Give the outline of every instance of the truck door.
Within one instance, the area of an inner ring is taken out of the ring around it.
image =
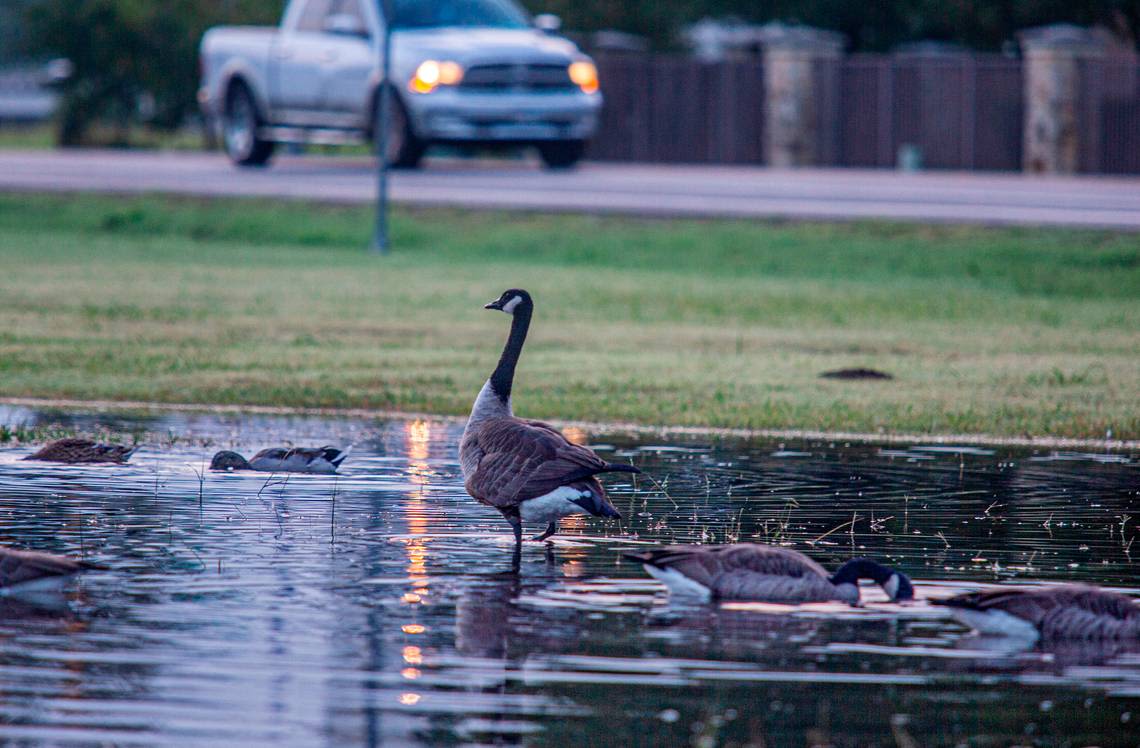
[[[292,6],[282,25],[281,33],[272,49],[269,70],[269,86],[273,120],[278,124],[311,125],[321,124],[320,109],[324,103],[323,86],[324,67],[327,63],[328,52],[325,48],[324,20],[332,0],[297,0],[296,7]]]
[[[325,20],[323,81],[325,96],[323,105],[331,125],[345,127],[361,127],[371,122],[370,105],[373,73],[378,67],[377,43],[372,12],[359,0],[331,0]]]

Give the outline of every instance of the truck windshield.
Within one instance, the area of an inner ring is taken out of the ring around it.
[[[394,0],[394,29],[415,29],[445,27],[526,28],[530,26],[527,15],[511,0]]]

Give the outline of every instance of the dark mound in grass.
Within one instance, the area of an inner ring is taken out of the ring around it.
[[[847,368],[823,372],[819,375],[822,378],[842,380],[894,380],[894,375],[869,368],[858,367],[856,368]]]

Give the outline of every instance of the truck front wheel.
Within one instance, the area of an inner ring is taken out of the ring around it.
[[[410,124],[407,113],[399,97],[388,91],[388,112],[389,120],[387,133],[386,152],[387,163],[391,168],[413,169],[418,167],[427,149],[427,144],[415,136]],[[373,129],[374,139],[380,131],[380,96],[376,100],[375,123]]]
[[[260,122],[256,104],[250,91],[244,83],[238,81],[230,89],[227,95],[223,112],[223,141],[225,150],[231,161],[237,166],[263,166],[269,161],[275,146],[274,142],[258,138],[258,129]]]

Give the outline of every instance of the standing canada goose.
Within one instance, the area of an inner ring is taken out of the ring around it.
[[[931,599],[930,603],[948,607],[955,618],[981,634],[1013,637],[1030,641],[1045,640],[1119,641],[1129,639],[1140,640],[1140,607],[1133,598],[1086,585],[1069,584],[1052,587],[997,589],[964,594],[945,599]]]
[[[860,598],[858,584],[860,579],[870,579],[880,585],[892,601],[914,599],[913,586],[906,575],[866,558],[853,559],[842,565],[834,575],[829,576],[823,568],[803,554],[789,549],[749,543],[714,546],[678,545],[643,551],[624,552],[623,557],[642,563],[649,574],[666,584],[671,593],[698,597],[704,600],[728,600],[796,604],[802,603],[836,601],[857,605]]]
[[[589,449],[569,442],[558,430],[543,422],[520,419],[512,415],[511,392],[515,370],[527,333],[533,311],[533,301],[525,290],[511,289],[483,308],[503,311],[513,317],[510,333],[496,368],[479,393],[461,439],[459,454],[466,490],[478,501],[499,510],[512,527],[517,543],[522,543],[522,522],[547,523],[546,530],[533,540],[544,540],[556,532],[558,519],[572,514],[585,513],[594,516],[620,518],[620,514],[610,502],[596,475],[607,472],[640,473],[633,465],[607,463]]]
[[[73,464],[109,463],[124,464],[138,448],[119,445],[108,445],[81,438],[64,438],[49,443],[23,460],[43,461]]]
[[[351,452],[351,447],[343,451],[329,446],[318,448],[267,448],[257,453],[248,461],[241,455],[232,451],[220,451],[213,456],[209,469],[217,471],[245,471],[306,473],[329,474],[334,473]]]
[[[0,589],[15,591],[35,587],[39,588],[63,583],[71,576],[86,570],[107,568],[100,565],[59,555],[33,551],[26,551],[0,547]]]

